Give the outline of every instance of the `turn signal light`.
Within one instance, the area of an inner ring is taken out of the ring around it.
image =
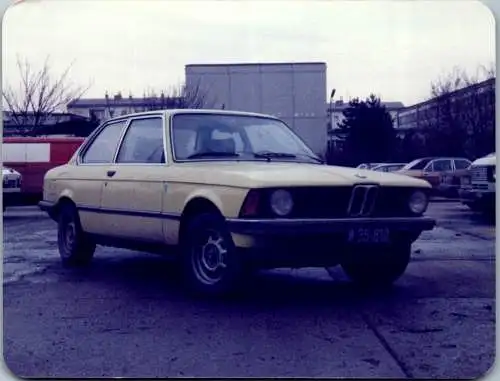
[[[259,195],[258,191],[254,190],[250,190],[252,191],[249,191],[246,197],[240,212],[241,217],[252,217],[257,215],[258,213],[259,199]]]

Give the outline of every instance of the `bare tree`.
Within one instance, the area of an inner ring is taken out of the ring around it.
[[[39,127],[44,125],[49,119],[53,119],[54,124],[58,122],[55,117],[55,114],[64,110],[67,103],[73,100],[78,99],[89,89],[90,84],[86,87],[72,85],[69,80],[69,74],[73,64],[69,65],[58,77],[52,75],[48,56],[40,69],[34,69],[28,60],[22,59],[18,56],[17,59],[17,66],[20,76],[20,82],[17,88],[13,87],[9,85],[2,89],[2,93],[5,109],[9,112],[11,123],[13,123],[20,134],[25,135],[34,135]]]
[[[495,65],[489,67],[479,66],[474,75],[470,75],[464,70],[456,67],[448,74],[439,78],[431,84],[431,99],[420,107],[418,111],[418,123],[426,138],[426,144],[429,154],[436,155],[463,155],[472,158],[481,156],[494,150],[495,144]]]
[[[202,89],[199,82],[194,85],[189,86],[184,83],[177,86],[173,86],[166,91],[161,91],[160,96],[150,87],[144,92],[143,100],[146,110],[172,109],[197,109],[213,107],[213,103],[208,96],[208,92]]]

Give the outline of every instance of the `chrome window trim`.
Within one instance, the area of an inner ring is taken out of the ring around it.
[[[166,150],[165,124],[164,112],[161,114],[143,115],[135,117],[130,117],[121,137],[111,165],[128,166],[163,166],[167,165],[167,160],[168,156]],[[117,162],[118,156],[123,144],[123,142],[127,133],[128,132],[133,121],[143,120],[147,119],[160,119],[161,125],[163,146],[163,150],[165,157],[165,163],[121,163]]]
[[[286,122],[279,118],[273,116],[253,115],[249,115],[227,112],[220,112],[222,113],[213,112],[209,113],[205,112],[176,112],[170,114],[168,120],[169,126],[168,130],[170,139],[169,146],[172,156],[171,156],[173,163],[183,163],[225,161],[263,161],[261,160],[249,160],[247,159],[243,160],[237,157],[233,158],[220,158],[186,159],[177,159],[173,139],[173,118],[178,115],[207,115],[214,116],[212,115],[243,117],[250,117],[281,122],[285,127],[289,129],[294,136],[298,139],[311,151],[314,156],[317,156],[315,152],[309,146]],[[305,163],[303,162],[295,162],[298,163]],[[285,162],[291,162],[290,160]]]
[[[120,137],[118,141],[118,143],[115,149],[115,151],[111,162],[110,165],[112,165],[116,164],[116,162],[117,156],[121,148],[123,141],[124,138],[128,130],[131,123],[132,118],[128,118],[126,122]]]
[[[80,147],[76,156],[75,165],[79,166],[94,165],[109,165],[113,162],[107,163],[83,163],[83,157],[95,141],[105,128],[113,124],[116,124],[127,120],[127,117],[121,117],[115,119],[109,120],[101,124],[101,126],[97,127],[91,135],[90,134]],[[127,124],[126,122],[124,128],[126,128]]]

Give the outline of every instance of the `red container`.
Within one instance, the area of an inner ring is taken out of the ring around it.
[[[35,203],[42,197],[43,191],[43,179],[46,172],[52,168],[62,165],[68,162],[78,148],[86,138],[68,137],[3,137],[2,152],[3,166],[12,168],[20,172],[23,177],[22,182],[20,199],[21,203]]]

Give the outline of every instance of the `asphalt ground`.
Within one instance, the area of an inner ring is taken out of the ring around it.
[[[280,270],[264,272],[257,277],[249,290],[239,298],[229,302],[194,299],[183,291],[171,266],[159,256],[125,250],[98,248],[93,265],[87,270],[69,270],[61,267],[56,246],[56,224],[34,207],[9,208],[4,215],[3,288],[4,360],[11,373],[21,377],[142,377],[330,377],[421,378],[475,378],[485,374],[492,365],[495,357],[495,221],[488,221],[456,202],[441,202],[431,204],[428,214],[438,219],[438,228],[424,233],[413,247],[413,259],[406,273],[390,291],[368,293],[357,290],[338,268],[332,279],[324,269]]]

